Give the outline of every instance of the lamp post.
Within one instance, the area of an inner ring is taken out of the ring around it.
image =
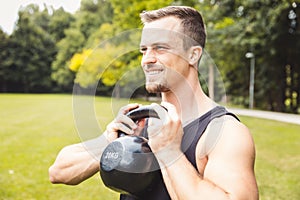
[[[255,79],[254,81],[255,71],[255,57],[254,53],[250,52],[247,52],[245,55],[246,58],[250,59],[250,76],[249,93],[249,108],[252,109],[253,109],[254,101],[254,83]]]

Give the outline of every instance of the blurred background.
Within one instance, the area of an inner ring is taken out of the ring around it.
[[[26,1],[18,10],[16,20],[9,30],[0,29],[0,92],[7,93],[71,93],[74,84],[74,78],[84,60],[97,45],[113,36],[128,30],[142,27],[138,14],[144,10],[156,9],[168,5],[184,5],[193,6],[201,12],[206,22],[208,36],[206,50],[211,56],[222,75],[226,91],[228,103],[237,104],[245,107],[284,112],[299,113],[300,95],[300,43],[300,5],[298,1],[284,0],[265,0],[261,1],[251,0],[240,1],[226,0],[220,1],[216,0],[158,1],[137,1],[133,0],[124,2],[117,0],[84,0],[80,1],[69,1],[73,7],[68,6],[60,7],[36,1]],[[100,78],[96,94],[110,96],[119,76],[127,70],[139,67],[138,61],[140,57],[139,51],[132,51],[111,64],[110,71],[105,73],[106,63],[101,59],[92,63],[86,71],[95,75],[90,78],[75,78],[75,83],[81,87],[87,88]],[[112,53],[119,51],[124,42],[119,42],[104,49]],[[142,85],[137,93],[145,95]],[[213,95],[216,101],[220,100],[223,96]],[[1,16],[1,22],[6,22],[5,16]],[[217,89],[219,83],[215,83],[212,87]],[[13,6],[19,5],[21,1]]]

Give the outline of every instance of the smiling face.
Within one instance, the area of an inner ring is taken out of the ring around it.
[[[140,50],[143,55],[142,61],[141,63],[145,74],[146,80],[146,87],[147,91],[152,93],[163,92],[167,92],[172,90],[179,84],[182,79],[188,75],[188,71],[190,66],[187,60],[188,51],[184,50],[183,45],[183,39],[181,31],[180,19],[173,17],[166,17],[159,19],[152,22],[146,23],[143,29],[141,41],[140,46]]]

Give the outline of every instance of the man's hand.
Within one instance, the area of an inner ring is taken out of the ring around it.
[[[157,113],[160,119],[150,118],[148,124],[148,129],[149,141],[148,143],[152,150],[155,154],[161,166],[161,167],[165,166],[174,161],[181,155],[183,154],[181,150],[181,143],[183,134],[183,130],[181,121],[176,109],[173,105],[169,103],[163,102],[160,107],[157,103],[154,109]]]
[[[118,137],[118,131],[121,131],[129,135],[134,134],[134,130],[138,128],[137,124],[135,124],[135,122],[127,116],[126,117],[126,113],[127,113],[131,110],[139,107],[139,104],[135,104],[129,104],[125,106],[120,109],[117,116],[112,122],[108,124],[105,132],[104,133],[105,136],[110,143]]]

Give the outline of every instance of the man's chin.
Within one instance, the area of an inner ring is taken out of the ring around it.
[[[147,83],[146,86],[146,90],[150,93],[157,93],[166,92],[170,90],[166,87],[162,85],[153,83]]]

